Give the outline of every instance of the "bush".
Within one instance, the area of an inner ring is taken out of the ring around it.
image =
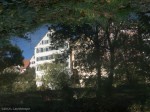
[[[19,77],[17,77],[15,82],[13,84],[13,92],[19,92],[32,91],[36,89],[35,76],[34,69],[32,68],[28,68],[30,69],[26,69],[28,70],[24,73],[17,76]]]
[[[45,74],[42,79],[43,83],[44,86],[48,88],[55,89],[61,89],[66,86],[69,86],[70,84],[70,77],[67,70],[66,71],[66,66],[63,64],[59,63],[55,64],[57,63],[48,63],[44,65],[43,64],[42,69],[43,69]]]
[[[0,76],[0,88],[1,92],[0,90],[1,94],[12,93],[12,90],[13,86],[12,86],[16,79],[19,74],[17,73],[11,73],[7,72],[9,73],[5,72],[3,73],[1,73]]]
[[[35,90],[36,87],[35,82],[35,77],[34,70],[32,69],[28,69],[25,73],[21,74],[20,74],[17,72],[10,72],[10,70],[8,71],[2,72],[0,75],[0,86],[1,94],[11,93],[22,92]]]

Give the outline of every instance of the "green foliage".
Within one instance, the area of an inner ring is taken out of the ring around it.
[[[9,73],[6,72],[5,73],[1,73],[0,76],[0,90],[1,90],[0,94],[11,93],[12,91],[13,86],[12,88],[13,81],[14,83],[16,79],[19,74],[14,72],[13,74],[13,72],[11,73],[7,72]]]
[[[96,86],[96,81],[97,77],[96,76],[92,76],[92,75],[88,77],[86,75],[83,79],[82,77],[83,81],[84,85],[85,83],[85,87],[91,87],[95,88]]]
[[[129,109],[130,112],[141,112],[141,109],[142,105],[140,104],[133,104]]]
[[[80,38],[84,50],[78,54],[77,58],[79,59],[81,65],[85,67],[84,70],[90,71],[95,68],[100,69],[101,66],[96,66],[102,63],[107,72],[111,77],[107,78],[111,81],[110,85],[115,84],[119,85],[123,85],[125,81],[136,84],[140,81],[145,84],[149,83],[150,76],[149,65],[150,61],[149,52],[150,45],[148,40],[149,38],[149,30],[148,17],[140,16],[139,24],[137,21],[134,25],[128,24],[124,21],[128,21],[128,17],[131,12],[134,12],[133,7],[137,8],[137,1],[125,0],[62,0],[64,1],[56,0],[3,0],[0,4],[0,46],[2,49],[0,49],[0,53],[7,53],[4,51],[11,51],[16,52],[12,46],[5,41],[1,41],[2,39],[7,37],[11,35],[17,35],[22,36],[25,32],[35,28],[41,24],[46,23],[59,23],[65,25],[65,36],[59,35],[60,39],[65,40],[69,37],[71,42],[73,42]],[[123,88],[125,90],[129,93],[123,91],[121,94],[117,93],[115,98],[111,97],[107,99],[105,98],[99,106],[97,101],[95,99],[91,109],[97,109],[103,111],[127,111],[127,106],[130,111],[140,111],[144,101],[146,106],[146,111],[149,110],[149,100],[143,101],[148,97],[144,95],[145,91],[139,92],[134,92],[127,89]],[[63,64],[58,63],[56,64],[50,64],[42,67],[45,73],[42,79],[46,88],[51,87],[54,89],[61,89],[70,86],[70,81],[69,83],[70,78]],[[8,74],[1,74],[2,81],[0,82],[1,90],[7,91],[22,92],[29,90],[34,87],[35,83],[32,83],[34,78],[29,76],[29,72],[27,76],[21,75],[13,75],[6,73]],[[120,34],[121,30],[128,29],[134,28],[138,31],[137,36],[124,36]],[[84,106],[80,111],[84,110],[85,111],[89,109],[89,105],[93,102],[91,100],[86,102],[81,100],[76,104],[83,104],[80,106]],[[95,40],[96,35],[99,33],[95,31],[96,25],[104,31],[104,35],[101,36]],[[9,63],[9,64],[5,66],[10,66],[14,60],[8,61],[3,61],[4,55],[0,55],[1,56],[0,61],[3,62],[0,66]],[[89,81],[87,80],[85,81],[88,87],[96,83],[93,80],[95,78],[89,78]],[[133,99],[141,101],[142,103],[136,102],[130,105],[128,101],[134,100]],[[110,38],[110,34],[113,32],[115,34],[114,38]],[[1,47],[3,44],[8,44],[5,48]],[[97,49],[97,42],[100,46],[100,49]],[[105,87],[105,81],[100,85]],[[87,42],[87,36],[90,40],[90,42]],[[99,62],[99,58],[103,58]],[[144,96],[146,98],[139,99]],[[121,102],[124,101],[125,105]],[[92,108],[96,106],[98,108]],[[90,83],[88,82],[94,82],[95,83]],[[91,42],[93,44],[88,44]],[[120,97],[125,99],[120,99]],[[130,100],[125,100],[128,98]],[[72,103],[73,107],[75,105]],[[54,105],[57,107],[57,104]],[[138,30],[136,29],[138,26]],[[81,36],[83,37],[81,40]],[[76,49],[80,49],[80,47]],[[113,77],[115,78],[113,81]],[[115,83],[113,82],[115,79]],[[142,93],[142,95],[138,95]],[[119,32],[118,34],[117,29]],[[117,108],[122,107],[124,108]],[[49,108],[49,102],[48,105]]]
[[[106,23],[107,25],[107,21],[109,18],[113,18],[115,22],[116,21],[121,21],[125,19],[132,10],[133,13],[133,9],[139,8],[139,5],[135,5],[137,6],[133,8],[131,4],[136,4],[139,2],[136,0],[137,1],[123,0],[70,0],[62,0],[64,1],[56,0],[20,0],[4,0],[0,2],[0,32],[0,38],[2,38],[5,36],[16,35],[23,36],[24,33],[32,29],[36,28],[40,25],[44,23],[55,23],[76,24],[81,24],[86,23],[91,24],[91,26],[94,24],[101,24],[105,26]]]
[[[36,90],[35,75],[35,70],[32,68],[28,68],[27,71],[26,71],[22,74],[18,75],[18,76],[12,85],[13,87],[12,91],[15,93],[19,92],[23,92],[34,91]]]
[[[47,23],[54,23],[58,24],[62,23],[67,24],[73,24],[80,25],[86,23],[86,24],[90,24],[91,26],[101,24],[105,28],[108,23],[108,19],[112,18],[112,20],[117,22],[120,23],[120,21],[127,20],[128,16],[132,12],[138,11],[139,7],[143,9],[147,9],[148,12],[147,0],[144,0],[142,3],[147,5],[143,5],[134,0],[81,0],[62,0],[64,1],[56,0],[8,0],[4,0],[0,2],[0,38],[9,37],[13,35],[17,35],[21,37],[25,38],[24,33],[35,29],[42,24]]]
[[[42,82],[43,80],[44,85],[46,88],[57,89],[61,89],[66,86],[69,86],[70,84],[70,77],[67,70],[66,71],[66,67],[65,65],[61,63],[56,63],[58,64],[54,63],[47,63],[43,65],[42,66],[42,70],[44,70],[44,74],[45,74],[43,77]]]
[[[116,79],[118,76],[118,78],[120,77],[119,81],[125,81],[125,80],[129,83],[143,83],[141,82],[146,83],[146,79],[148,79],[149,75],[148,75],[150,72],[148,68],[150,67],[149,61],[149,55],[147,53],[147,49],[150,49],[150,47],[148,43],[147,45],[148,40],[145,38],[150,38],[147,36],[147,32],[146,34],[143,33],[141,34],[138,32],[132,36],[130,35],[120,35],[120,37],[118,41],[119,44],[120,42],[120,46],[118,46],[115,54],[116,56],[116,70],[115,68]]]
[[[9,40],[4,39],[0,39],[0,44],[1,42],[0,47],[0,66],[1,64],[0,69],[1,72],[4,68],[16,65],[22,65],[23,58],[22,53],[22,52],[17,46],[13,46],[9,41]]]
[[[1,79],[0,84],[1,94],[10,93],[16,93],[20,92],[33,91],[36,89],[35,80],[35,76],[34,69],[28,69],[25,73],[21,74],[18,73],[20,72],[14,72],[14,70],[12,69],[13,71],[11,72],[7,71],[0,74],[0,81]]]

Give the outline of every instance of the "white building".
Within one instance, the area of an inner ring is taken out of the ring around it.
[[[66,50],[67,50],[69,46],[67,42],[65,43],[63,47],[57,47],[57,48],[54,46],[53,45],[51,42],[51,38],[50,38],[52,35],[54,31],[52,30],[51,30],[46,33],[46,34],[41,40],[35,47],[34,51],[34,55],[32,57],[30,61],[30,65],[31,69],[33,67],[35,68],[36,78],[36,83],[37,87],[42,86],[42,82],[41,79],[44,74],[45,73],[41,70],[40,69],[40,65],[44,64],[45,63],[53,63],[51,62],[55,61],[55,55],[57,54],[61,54]],[[67,63],[68,67],[67,65],[68,70],[70,67],[70,60],[68,57],[67,61],[68,65]]]

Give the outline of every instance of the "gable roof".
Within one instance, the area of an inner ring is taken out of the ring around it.
[[[23,68],[25,68],[29,67],[30,61],[31,60],[23,60]]]

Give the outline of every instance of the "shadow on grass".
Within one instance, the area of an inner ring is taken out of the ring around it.
[[[0,111],[8,111],[6,112],[17,111],[14,109],[18,109],[19,112],[21,111],[32,112],[149,112],[150,110],[150,100],[149,96],[150,91],[150,87],[148,86],[147,86],[140,85],[136,87],[122,86],[115,88],[112,96],[110,97],[102,97],[99,101],[94,94],[96,90],[89,88],[91,89],[80,88],[74,89],[70,89],[73,91],[69,93],[65,91],[59,90],[50,90],[42,91],[28,92],[13,94],[1,94],[0,97]],[[70,94],[72,95],[67,95]]]

